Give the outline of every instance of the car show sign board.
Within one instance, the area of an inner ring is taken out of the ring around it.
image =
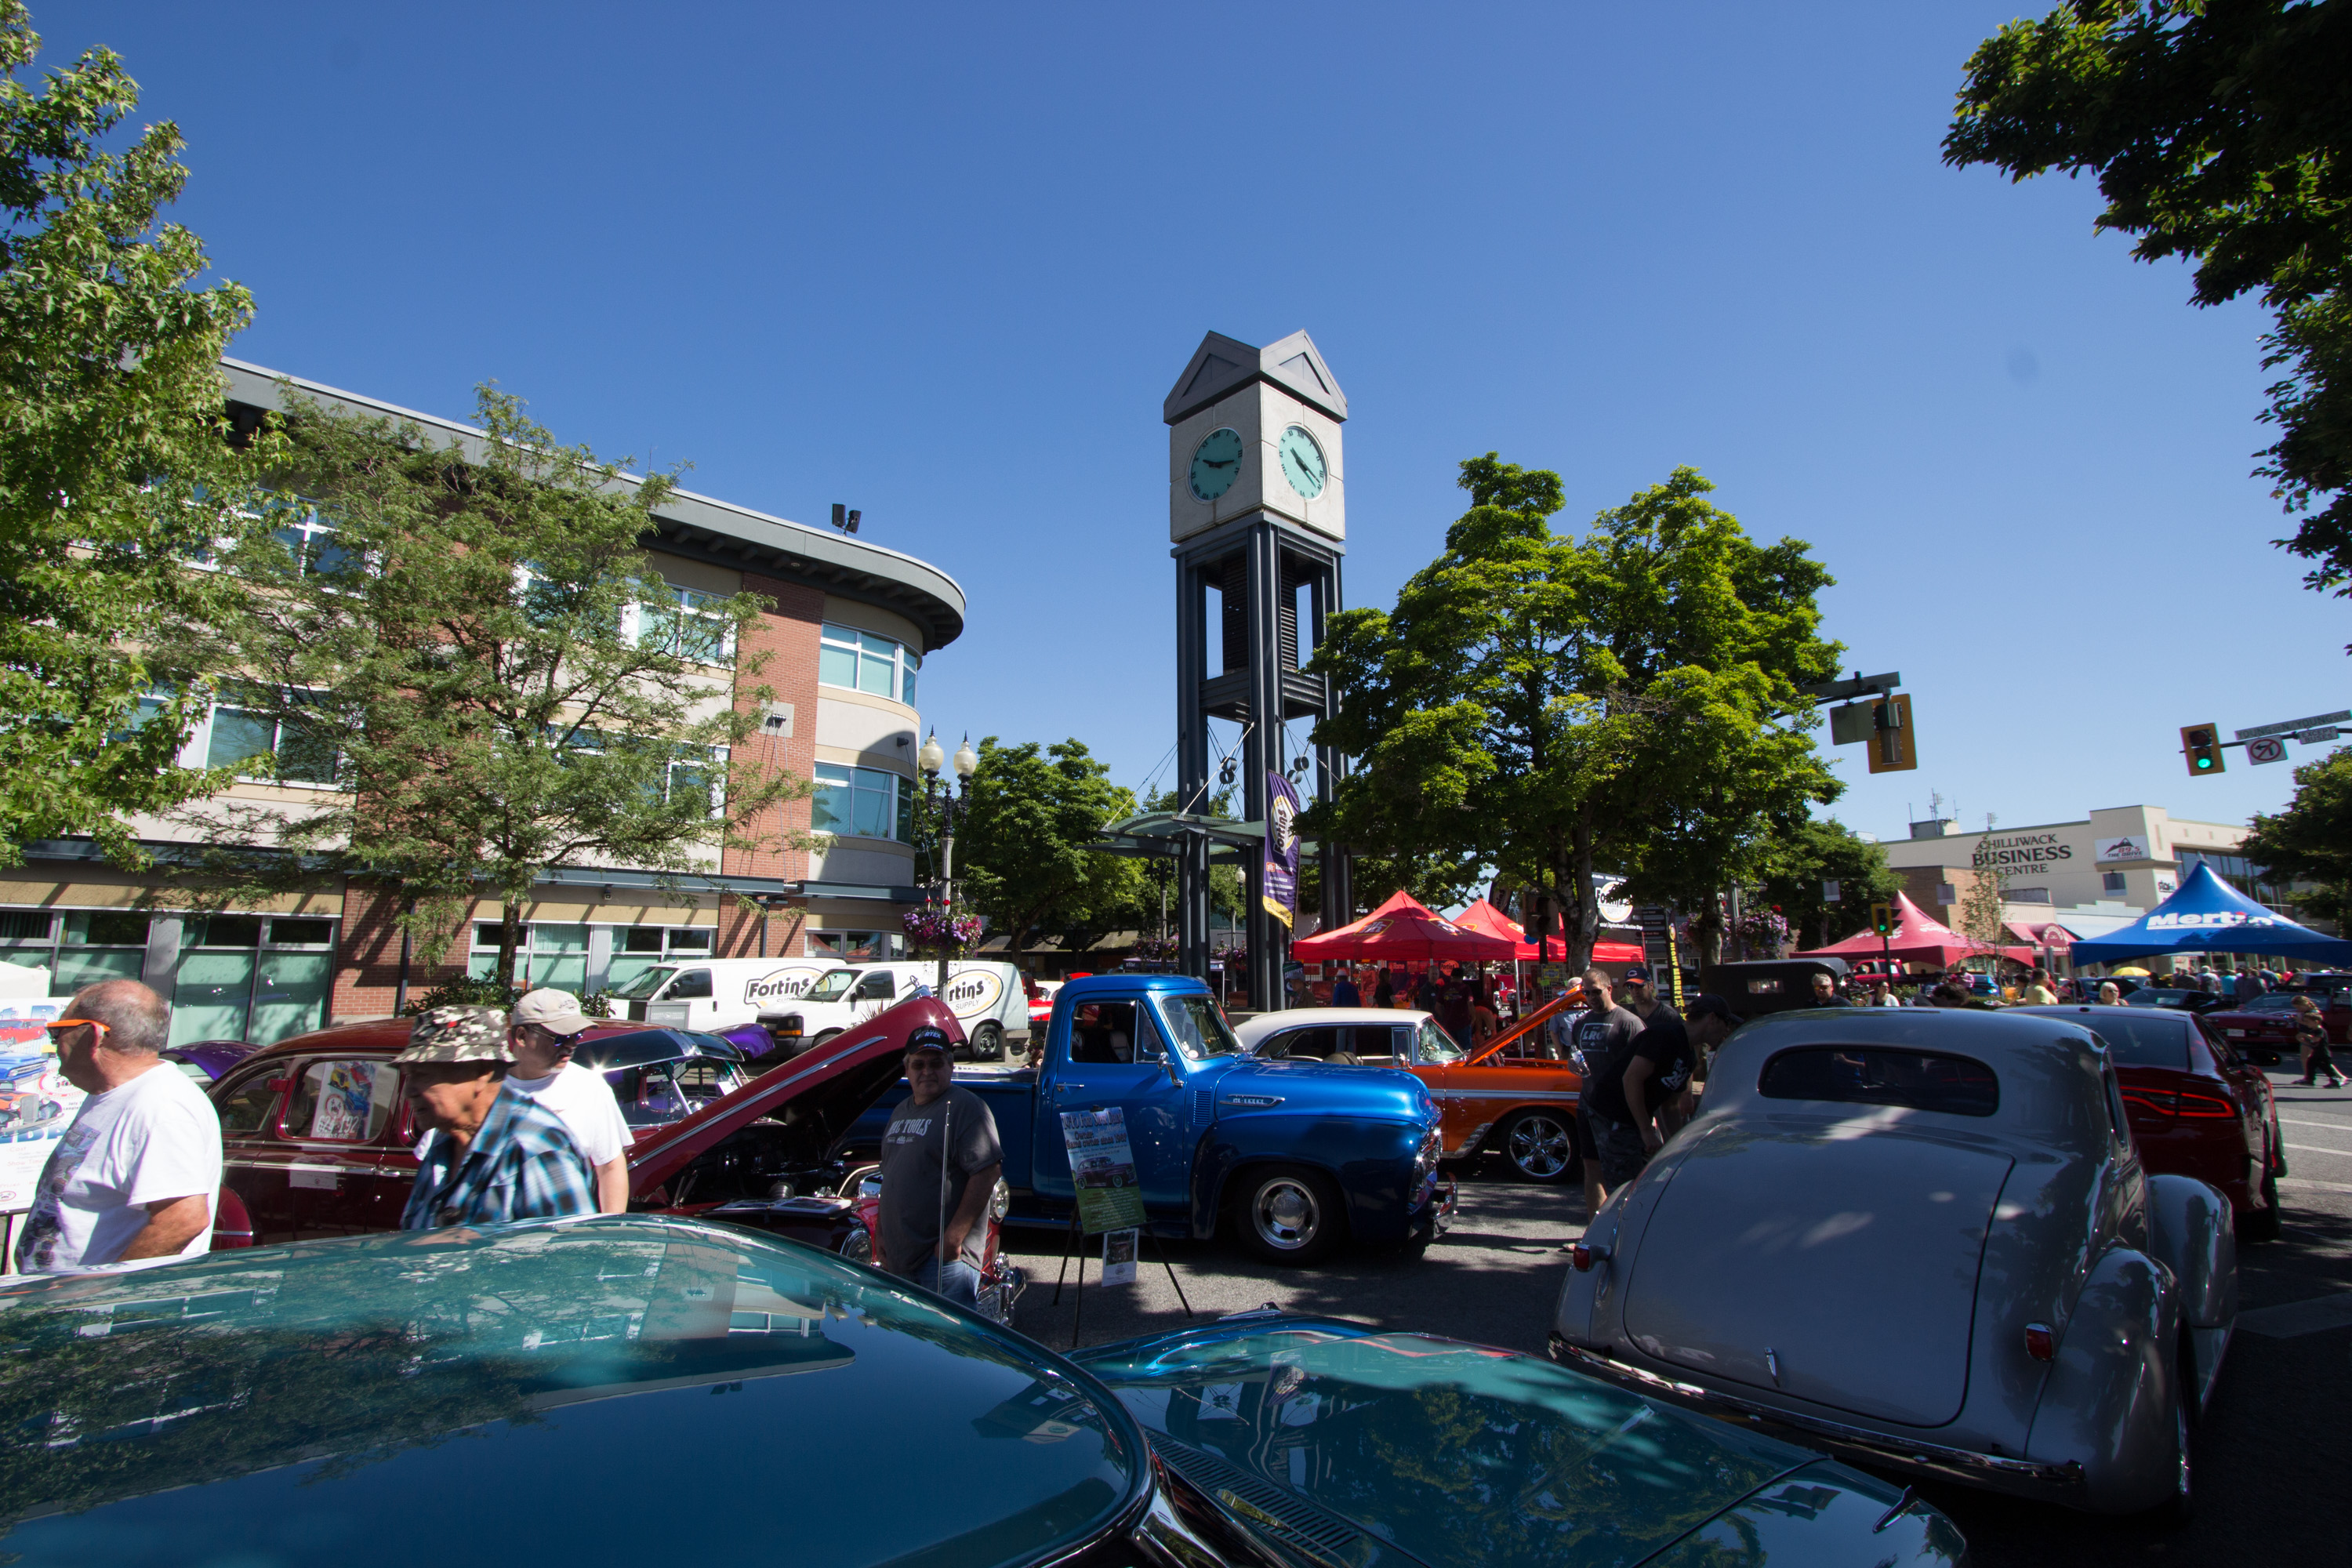
[[[1109,1286],[1134,1284],[1137,1278],[1140,1232],[1134,1228],[1106,1233],[1105,1237],[1100,1284]]]
[[[1121,1107],[1061,1113],[1062,1129],[1075,1187],[1077,1214],[1084,1235],[1093,1235],[1140,1228],[1146,1222],[1137,1172]]]

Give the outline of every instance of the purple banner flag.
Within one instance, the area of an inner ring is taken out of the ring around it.
[[[1267,829],[1262,868],[1261,895],[1263,907],[1290,928],[1295,922],[1297,871],[1301,851],[1296,819],[1301,806],[1299,796],[1289,780],[1277,773],[1269,772],[1269,802]]]

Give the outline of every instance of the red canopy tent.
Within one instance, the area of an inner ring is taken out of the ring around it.
[[[1369,915],[1352,923],[1292,942],[1291,955],[1304,963],[1335,960],[1432,962],[1509,962],[1517,956],[1517,942],[1442,918],[1401,890]]]
[[[1547,938],[1540,953],[1536,944],[1527,940],[1523,929],[1484,898],[1470,905],[1454,923],[1514,942],[1516,957],[1520,960],[1563,962],[1564,943],[1560,938]],[[1637,943],[1599,942],[1592,944],[1591,962],[1602,963],[1627,963],[1645,961],[1645,951]]]
[[[1898,893],[1894,901],[1897,925],[1891,938],[1883,939],[1874,931],[1866,930],[1830,946],[1801,951],[1792,955],[1799,958],[1834,956],[1843,959],[1891,958],[1907,962],[1930,963],[1944,968],[1990,951],[1927,915],[1906,895]],[[2001,947],[1989,950],[2024,964],[2034,962],[2032,949],[2021,947]]]

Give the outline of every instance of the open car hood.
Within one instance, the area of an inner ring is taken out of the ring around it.
[[[647,1193],[678,1173],[691,1159],[741,1129],[761,1121],[790,1130],[791,1156],[810,1165],[822,1163],[835,1142],[901,1079],[906,1039],[916,1027],[928,1024],[940,1027],[954,1040],[963,1035],[949,1009],[929,996],[918,996],[898,1004],[822,1046],[773,1068],[687,1118],[651,1131],[632,1149],[629,1163],[633,1191]]]

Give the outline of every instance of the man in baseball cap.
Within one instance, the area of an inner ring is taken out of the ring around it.
[[[974,1304],[987,1233],[979,1222],[1001,1173],[1001,1146],[992,1111],[974,1092],[952,1086],[952,1044],[942,1028],[922,1024],[910,1032],[903,1058],[911,1094],[893,1110],[884,1136],[880,1161],[882,1184],[877,1228],[882,1264],[888,1271],[967,1307]]]
[[[418,1123],[431,1130],[420,1156],[420,1167],[401,1222],[404,1230],[496,1224],[520,1219],[593,1215],[596,1211],[591,1170],[561,1119],[505,1082],[513,1059],[507,1016],[487,1006],[452,1005],[427,1010],[412,1026],[410,1045],[392,1059],[404,1069],[404,1095]]]
[[[543,987],[520,997],[509,1016],[514,1064],[507,1086],[531,1098],[561,1119],[592,1167],[598,1212],[621,1214],[627,1208],[631,1190],[626,1160],[633,1136],[604,1076],[571,1060],[576,1047],[592,1022],[572,993]]]

